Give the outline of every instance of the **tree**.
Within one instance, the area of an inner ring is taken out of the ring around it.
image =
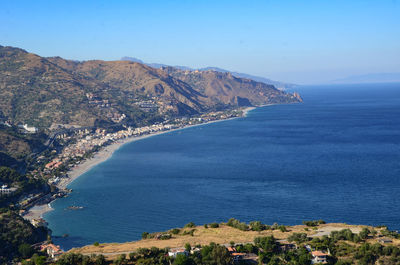
[[[126,254],[121,254],[121,256],[120,254],[115,262],[116,265],[126,264],[127,263],[126,258]]]
[[[31,246],[31,245],[24,243],[25,244],[21,244],[18,248],[18,251],[22,257],[22,258],[27,259],[25,258],[29,258],[33,255],[34,251],[32,247]]]
[[[367,228],[363,228],[361,232],[359,234],[360,238],[363,240],[367,239],[370,232],[371,231]]]
[[[212,228],[218,228],[219,226],[219,224],[217,223],[211,223],[209,226]]]
[[[191,258],[190,258],[185,255],[181,254],[182,255],[177,255],[177,256],[174,261],[173,264],[176,265],[189,265],[194,264]]]
[[[258,237],[254,239],[254,241],[255,245],[261,248],[267,253],[278,253],[279,251],[279,244],[273,236],[267,236],[265,237]]]
[[[190,222],[183,227],[187,228],[191,228],[195,227],[195,224],[192,222]]]
[[[132,253],[128,253],[130,254],[128,255],[130,260],[133,261],[135,260],[135,256],[136,256],[134,252],[130,252]]]
[[[190,254],[191,249],[191,245],[188,243],[186,243],[185,246],[185,250],[189,252]]]
[[[262,231],[266,229],[266,226],[259,221],[254,221],[250,222],[250,224],[251,230],[256,231]]]
[[[282,225],[280,225],[279,228],[280,231],[283,232],[287,232],[288,230],[287,231],[286,226]]]
[[[227,249],[223,246],[218,245],[214,243],[210,243],[210,245],[206,246],[203,247],[201,251],[202,263],[206,264],[223,265],[231,264],[232,263],[232,259],[230,254]]]
[[[46,261],[46,257],[44,256],[39,256],[39,255],[35,253],[32,257],[33,262],[34,260],[35,265],[44,265]]]
[[[95,261],[96,265],[104,265],[106,264],[106,260],[104,256],[100,254],[100,255],[97,256]]]
[[[142,239],[147,239],[149,235],[149,233],[147,232],[143,232],[141,236],[142,236]]]

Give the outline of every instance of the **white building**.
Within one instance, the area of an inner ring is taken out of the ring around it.
[[[28,124],[24,124],[23,126],[22,124],[22,128],[24,128],[27,132],[31,133],[35,133],[39,130],[37,128],[32,126],[33,127],[29,127]]]
[[[0,189],[0,194],[3,195],[7,195],[11,194],[15,191],[16,191],[17,188],[8,188],[8,186],[6,185],[2,185]]]
[[[319,251],[313,251],[311,252],[312,258],[311,264],[312,262],[312,264],[321,263],[327,263],[327,257],[329,254]]]
[[[168,253],[169,257],[171,257],[175,258],[179,255],[183,255],[188,256],[189,253],[183,248],[179,248],[177,249],[171,249]]]

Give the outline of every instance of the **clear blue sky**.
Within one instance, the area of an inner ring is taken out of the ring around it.
[[[318,83],[356,74],[391,72],[400,72],[400,2],[393,0],[342,0],[304,0],[292,1],[278,0],[250,1],[218,0],[176,1],[161,0],[123,1],[80,1],[1,0],[0,11],[0,45],[17,46],[43,56],[60,56],[68,59],[85,60],[94,59],[115,60],[125,56],[137,57],[147,62],[154,62],[195,67],[216,66],[227,69],[297,83]]]

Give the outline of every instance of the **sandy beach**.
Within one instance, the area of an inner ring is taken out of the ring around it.
[[[98,152],[94,154],[92,158],[84,160],[84,161],[70,169],[68,173],[68,178],[64,178],[56,185],[60,189],[64,189],[72,182],[77,178],[83,174],[88,171],[93,167],[105,161],[110,158],[115,151],[125,144],[143,139],[157,135],[169,132],[174,130],[170,130],[168,131],[162,131],[146,135],[135,137],[131,137],[121,140],[115,142],[105,147]]]
[[[199,124],[193,125],[189,125],[184,127],[171,130],[157,132],[146,135],[126,138],[127,139],[120,140],[112,144],[107,146],[95,154],[94,157],[85,160],[81,163],[70,169],[68,173],[68,178],[63,178],[56,186],[61,189],[67,188],[67,186],[80,176],[88,171],[93,167],[105,161],[111,157],[113,153],[117,150],[122,146],[128,143],[140,140],[154,136],[174,131],[180,130],[191,127],[200,126],[213,123],[225,121],[233,119],[240,118],[239,116],[234,118],[227,119],[221,120],[217,120]],[[246,117],[250,111],[254,110],[257,107],[250,107],[243,109],[243,116],[241,117]]]
[[[54,209],[52,208],[51,208],[49,204],[45,204],[41,205],[36,205],[30,209],[29,210],[23,217],[28,220],[30,221],[34,219],[36,219],[43,218],[43,214],[52,210]]]
[[[84,161],[70,169],[67,178],[62,178],[56,186],[60,189],[65,189],[71,183],[80,176],[88,171],[95,166],[105,161],[111,157],[115,151],[125,144],[158,135],[163,134],[174,131],[182,130],[187,128],[192,127],[200,126],[213,123],[221,122],[238,118],[242,117],[235,117],[235,118],[211,121],[204,123],[193,125],[189,125],[184,127],[171,130],[157,132],[145,135],[133,137],[126,138],[115,142],[105,147],[96,153],[94,155],[92,158],[84,160]],[[45,204],[41,205],[36,205],[30,209],[24,216],[24,218],[30,220],[39,218],[43,218],[43,215],[47,212],[53,210],[49,204]],[[243,112],[242,118],[243,117],[246,117],[250,111],[255,109],[257,107],[249,107],[242,110]]]

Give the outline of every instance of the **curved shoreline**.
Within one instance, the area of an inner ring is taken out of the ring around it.
[[[199,124],[185,126],[181,128],[172,129],[172,130],[161,131],[145,135],[133,137],[126,138],[118,141],[107,146],[99,151],[91,158],[87,159],[80,164],[74,167],[69,171],[68,175],[69,177],[62,180],[57,186],[58,188],[62,189],[67,188],[67,186],[80,176],[87,172],[95,166],[107,160],[112,157],[113,153],[126,144],[148,138],[154,136],[185,129],[214,123],[226,121],[234,119],[246,117],[250,111],[254,110],[256,107],[249,107],[243,110],[243,116],[239,117],[232,118],[220,120],[211,121]]]
[[[211,121],[199,124],[185,126],[181,128],[172,129],[172,130],[161,131],[145,135],[126,138],[122,140],[117,141],[105,147],[99,151],[95,153],[93,157],[85,160],[80,164],[72,168],[68,172],[68,177],[63,179],[56,185],[60,189],[65,189],[74,181],[82,175],[89,171],[94,167],[106,161],[112,157],[113,153],[126,144],[148,138],[154,136],[185,129],[193,127],[205,125],[220,122],[246,117],[249,112],[257,108],[258,107],[249,107],[242,109],[243,113],[241,117],[237,117],[219,120]],[[36,205],[30,209],[25,215],[29,219],[34,219],[43,218],[45,219],[44,215],[48,212],[54,210],[50,205],[56,200],[54,200],[48,204],[42,205]],[[269,105],[258,106],[261,107],[269,106],[275,104],[267,104]]]

